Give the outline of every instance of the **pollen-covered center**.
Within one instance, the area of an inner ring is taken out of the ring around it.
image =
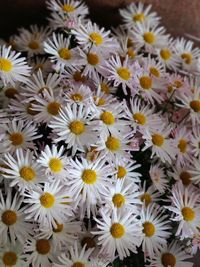
[[[111,112],[105,111],[100,115],[100,120],[102,120],[104,124],[111,125],[115,123],[115,118]]]
[[[94,32],[89,35],[89,36],[92,42],[97,46],[101,45],[103,42],[103,38],[99,33],[95,32]]]
[[[141,125],[145,125],[147,120],[145,115],[141,113],[135,113],[134,115],[133,113],[133,118],[137,123]]]
[[[143,222],[143,233],[148,237],[152,237],[154,235],[155,231],[155,225],[154,227],[153,223],[149,222],[145,222],[144,224]]]
[[[127,55],[130,57],[128,58],[134,59],[136,55],[135,51],[131,48],[128,48],[127,53]]]
[[[22,133],[14,132],[15,133],[11,133],[9,138],[12,143],[12,145],[17,146],[21,145],[24,141],[24,137],[23,137]]]
[[[81,94],[77,93],[71,95],[71,99],[75,101],[76,102],[81,102],[83,100],[83,96]]]
[[[11,61],[5,58],[0,58],[0,71],[9,72],[13,69],[13,65]]]
[[[140,198],[142,202],[144,202],[146,207],[148,207],[148,205],[152,202],[152,198],[150,194],[148,193],[144,193]]]
[[[36,241],[36,249],[39,254],[45,255],[49,253],[51,248],[51,246],[49,240],[45,239],[40,239]]]
[[[70,129],[72,133],[76,134],[74,135],[79,135],[83,133],[85,131],[85,127],[84,123],[78,120],[74,120],[76,121],[72,121],[69,126]]]
[[[86,267],[84,263],[80,262],[77,262],[73,263],[74,264],[70,267]]]
[[[129,69],[125,67],[121,67],[117,69],[117,73],[120,77],[121,78],[126,81],[130,79],[131,77],[131,73]]]
[[[200,112],[200,101],[198,100],[194,100],[190,102],[190,106],[194,112],[198,112],[196,113]]]
[[[28,47],[33,50],[36,50],[40,48],[38,47],[40,47],[38,42],[34,40],[33,40],[29,42]]]
[[[53,231],[54,233],[58,233],[62,232],[63,228],[63,224],[60,224],[56,223],[56,228],[53,227]]]
[[[140,85],[143,89],[148,90],[152,88],[152,79],[148,76],[143,76],[139,79]]]
[[[28,182],[34,180],[36,176],[36,174],[33,168],[32,168],[28,166],[25,166],[21,168],[19,172],[20,173],[20,177],[26,181]]]
[[[7,252],[5,252],[2,257],[3,264],[7,267],[11,267],[16,265],[17,261],[18,258],[16,253],[11,251]]]
[[[152,143],[156,146],[161,147],[164,143],[164,137],[162,135],[158,134],[153,134],[152,137]]]
[[[123,179],[127,173],[126,169],[122,166],[118,166],[117,178],[119,179]]]
[[[188,144],[186,140],[184,139],[180,139],[179,142],[178,147],[181,153],[186,153]]]
[[[81,244],[83,248],[85,244],[86,245],[86,249],[88,249],[96,247],[96,244],[94,238],[87,236],[85,237],[84,237],[81,243]]]
[[[97,176],[96,171],[95,171],[91,169],[85,169],[83,172],[81,177],[84,183],[89,184],[94,184],[96,182],[97,178]]]
[[[47,192],[43,194],[40,198],[40,204],[45,208],[49,208],[53,207],[55,202],[55,198],[54,195],[51,194]]]
[[[112,199],[112,201],[115,207],[120,208],[125,204],[125,197],[121,194],[115,194]]]
[[[181,57],[184,61],[186,64],[191,64],[192,62],[192,54],[190,53],[183,53],[181,56]]]
[[[159,78],[160,77],[160,73],[157,68],[153,67],[149,67],[151,68],[149,69],[151,74],[156,77]]]
[[[86,77],[84,75],[83,76],[81,72],[77,71],[73,74],[73,79],[77,82],[83,82],[83,84],[86,80]]]
[[[174,267],[176,266],[176,257],[172,254],[168,252],[167,252],[163,254],[161,260],[162,263],[164,267],[169,267],[167,266]]]
[[[60,49],[59,49],[58,53],[60,57],[61,58],[65,60],[68,60],[72,58],[72,54],[70,50],[67,48],[62,48]]]
[[[58,115],[61,107],[60,103],[56,102],[52,102],[47,105],[47,109],[48,113],[54,116]]]
[[[112,225],[110,229],[110,232],[112,236],[112,237],[117,239],[118,238],[122,238],[120,237],[124,236],[125,232],[125,229],[123,225],[119,223],[116,223],[112,224]]]
[[[195,212],[192,208],[188,207],[185,207],[181,210],[182,214],[184,220],[189,222],[194,220],[196,216]]]
[[[69,4],[65,4],[62,6],[62,10],[69,13],[74,12],[76,8],[73,6]]]
[[[18,93],[17,89],[13,87],[10,87],[6,89],[4,93],[6,97],[11,99],[15,98]]]
[[[151,44],[155,43],[156,39],[155,35],[151,32],[147,32],[143,34],[143,38],[146,43]]]
[[[172,55],[171,51],[168,49],[161,49],[160,51],[160,55],[162,59],[166,61],[170,59]]]
[[[17,219],[17,215],[15,211],[9,210],[7,210],[3,212],[1,218],[2,221],[5,225],[10,226],[16,223]]]
[[[87,60],[89,64],[94,66],[98,64],[100,60],[98,55],[94,53],[88,53],[87,58]]]
[[[111,136],[110,135],[107,139],[106,143],[105,143],[107,148],[111,151],[114,152],[120,149],[120,140],[118,138]]]
[[[144,13],[136,13],[138,14],[134,14],[133,17],[133,21],[138,22],[143,22],[145,17]]]
[[[105,83],[101,83],[101,91],[105,93],[105,94],[109,94],[110,93],[110,89],[108,85]]]
[[[183,184],[183,185],[188,186],[191,182],[191,176],[189,172],[185,171],[184,171],[180,173],[180,178]]]
[[[49,162],[49,168],[50,168],[52,172],[56,173],[60,172],[63,168],[63,164],[61,160],[58,158],[51,158]]]

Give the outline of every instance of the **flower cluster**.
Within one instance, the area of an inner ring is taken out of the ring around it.
[[[88,7],[78,0],[50,0],[47,4],[50,14],[48,27],[31,26],[28,30],[23,28],[7,42],[1,40],[0,47],[0,185],[0,266],[65,267],[109,267],[115,262],[129,257],[133,259],[139,254],[143,256],[141,266],[180,267],[191,267],[190,257],[199,249],[200,229],[200,125],[200,48],[195,48],[192,41],[183,38],[173,39],[160,24],[160,19],[150,6],[132,3],[124,9],[119,10],[123,23],[118,28],[107,31],[91,21],[88,17]]]

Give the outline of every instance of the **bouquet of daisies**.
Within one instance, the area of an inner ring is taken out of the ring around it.
[[[89,19],[88,7],[82,2],[73,0],[51,0],[46,3],[50,13],[48,27],[32,26],[28,29],[21,28],[16,35],[10,37],[8,42],[0,40],[0,223],[0,266],[11,267],[105,267],[109,266],[192,267],[191,259],[200,246],[200,125],[200,48],[193,48],[193,42],[182,38],[173,39],[160,24],[160,17],[148,6],[133,3],[126,8],[119,10],[123,23],[118,28],[107,30],[98,26]]]

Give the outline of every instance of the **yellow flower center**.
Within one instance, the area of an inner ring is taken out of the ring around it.
[[[54,228],[53,229],[54,234],[55,233],[59,233],[62,232],[63,228],[63,224],[60,224],[56,223],[56,226],[58,227]]]
[[[150,194],[146,193],[145,193],[140,197],[142,198],[140,198],[142,202],[144,202],[146,207],[148,207],[148,205],[152,202],[152,198]]]
[[[99,98],[97,105],[97,106],[101,106],[105,104],[106,102],[107,101],[103,98]]]
[[[130,57],[128,58],[134,59],[136,55],[135,51],[131,48],[128,48],[127,53],[127,55]]]
[[[96,171],[95,171],[91,169],[85,169],[83,172],[81,177],[84,183],[89,184],[94,184],[96,182],[97,178],[97,176]]]
[[[185,139],[180,139],[178,146],[179,149],[181,153],[185,153],[186,152],[188,143],[187,142]]]
[[[118,166],[117,178],[119,179],[123,179],[125,176],[127,172],[125,168],[121,166]]]
[[[114,152],[120,149],[120,141],[119,139],[112,136],[110,136],[109,138],[108,136],[106,143],[105,143],[107,148],[112,152]]]
[[[17,258],[18,258],[16,253],[11,251],[7,252],[6,251],[3,255],[2,259],[3,263],[6,267],[10,267],[15,266],[17,262]]]
[[[194,220],[196,216],[195,212],[192,208],[188,207],[184,207],[181,212],[182,212],[182,217],[183,215],[184,220],[189,222]]]
[[[55,198],[54,195],[51,194],[47,192],[43,194],[40,198],[40,204],[45,208],[49,208],[53,207],[55,202]]]
[[[10,134],[10,137],[9,138],[12,143],[12,145],[16,146],[20,145],[24,142],[24,138],[22,134],[20,133],[16,133],[18,132]]]
[[[160,77],[160,72],[158,71],[159,70],[154,67],[150,67],[150,73],[154,76],[158,78]]]
[[[115,118],[111,112],[104,111],[101,115],[100,118],[100,120],[102,120],[104,124],[111,125],[115,123]]]
[[[101,45],[103,42],[103,38],[99,33],[95,32],[94,32],[89,35],[89,36],[92,42],[97,46]]]
[[[155,43],[156,39],[155,35],[151,32],[146,32],[145,34],[144,32],[143,38],[146,43],[151,44]]]
[[[69,4],[65,4],[62,6],[62,10],[69,13],[72,12],[74,12],[76,8],[73,6]]]
[[[11,99],[15,98],[18,93],[18,92],[16,88],[7,88],[4,93],[6,97]]]
[[[161,260],[162,263],[164,267],[170,267],[168,266],[172,267],[175,267],[176,265],[176,257],[172,254],[168,252],[167,252],[163,254]]]
[[[83,100],[83,96],[81,94],[77,93],[72,95],[71,94],[71,99],[75,101],[76,102],[81,102]]]
[[[187,64],[191,64],[192,62],[192,54],[190,53],[183,53],[181,56],[181,57],[185,62]]]
[[[80,73],[82,72],[76,71],[73,75],[74,80],[77,82],[83,82],[83,84],[86,80],[86,77],[85,76]]]
[[[168,93],[172,93],[173,89],[173,86],[172,85],[168,85],[167,89]]]
[[[33,50],[39,49],[39,43],[37,41],[33,40],[29,42],[28,47]]]
[[[98,55],[93,53],[88,53],[87,58],[89,64],[93,66],[97,65],[99,62],[100,61]]]
[[[48,113],[54,116],[58,115],[61,107],[60,103],[56,102],[52,102],[48,104],[47,109]]]
[[[164,140],[165,140],[163,136],[159,134],[153,134],[152,137],[152,143],[156,146],[160,147],[164,144]]]
[[[101,83],[101,91],[105,93],[105,94],[109,94],[110,93],[110,89],[108,85],[104,83]]]
[[[177,80],[174,82],[174,86],[178,89],[182,87],[183,85],[182,81]]]
[[[11,210],[7,210],[3,212],[1,218],[2,222],[8,226],[10,226],[16,223],[17,219],[17,215],[16,212],[15,212]]]
[[[65,60],[70,60],[72,58],[72,54],[70,50],[66,48],[61,48],[58,52],[58,53],[60,57],[61,58]]]
[[[113,203],[115,207],[120,208],[125,204],[125,197],[123,195],[119,194],[115,194],[112,199]]]
[[[145,222],[144,224],[143,222],[143,232],[146,236],[147,237],[152,237],[154,235],[155,231],[155,225],[154,227],[153,223],[149,222]]]
[[[171,51],[168,49],[161,49],[160,51],[160,55],[162,59],[166,61],[170,59],[172,55]]]
[[[120,237],[124,236],[125,232],[125,229],[123,225],[119,223],[116,223],[112,224],[112,225],[110,229],[110,232],[112,236],[112,237],[117,239],[118,238],[122,238]]]
[[[137,123],[141,125],[145,125],[147,120],[145,115],[144,115],[141,113],[135,113],[134,115],[133,113],[133,118]]]
[[[76,262],[70,267],[86,267],[84,263],[80,262]]]
[[[36,245],[36,249],[38,253],[44,255],[48,254],[51,248],[51,246],[49,240],[45,239],[39,239],[38,241],[37,239]]]
[[[143,22],[145,17],[144,13],[138,13],[134,15],[133,16],[133,20],[136,22]]]
[[[191,176],[189,172],[185,171],[184,171],[182,172],[181,172],[180,176],[181,182],[182,180],[183,185],[188,186],[191,182]]]
[[[85,245],[86,245],[86,249],[97,247],[96,246],[95,240],[91,237],[87,236],[89,237],[84,237],[81,243],[82,247]]]
[[[28,182],[34,180],[36,176],[36,174],[34,170],[35,169],[30,168],[32,167],[25,166],[21,168],[19,172],[20,173],[20,177],[26,181]]]
[[[121,67],[117,69],[117,73],[120,77],[121,78],[124,80],[126,80],[126,81],[130,79],[131,75],[131,73],[129,69],[124,67]]]
[[[31,101],[27,106],[26,111],[27,109],[27,113],[33,116],[39,113],[38,111],[33,110],[33,105],[34,101]]]
[[[190,102],[190,107],[191,107],[193,111],[198,112],[196,113],[200,112],[200,101],[198,100],[194,100]]]
[[[85,127],[84,123],[78,120],[74,120],[76,121],[72,121],[69,126],[70,129],[72,133],[74,133],[76,135],[80,135],[85,131]]]
[[[152,79],[148,76],[142,76],[139,81],[140,81],[140,84],[143,89],[148,90],[152,88]]]
[[[13,69],[13,65],[11,61],[5,58],[0,58],[0,71],[9,72]]]
[[[58,158],[51,158],[49,162],[49,168],[50,168],[52,172],[56,173],[60,172],[63,168],[63,166],[62,161]]]

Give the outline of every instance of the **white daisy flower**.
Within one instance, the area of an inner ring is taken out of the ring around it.
[[[194,263],[186,261],[186,259],[191,259],[192,257],[192,255],[186,254],[184,251],[184,246],[180,245],[181,244],[176,241],[172,241],[167,247],[166,245],[157,252],[152,259],[149,259],[150,265],[147,265],[151,267],[157,266],[156,267],[170,266],[177,267],[192,267]]]
[[[89,108],[86,107],[81,104],[77,105],[76,103],[72,104],[73,105],[67,103],[64,109],[60,111],[59,115],[50,122],[49,127],[52,128],[54,133],[58,136],[55,140],[55,142],[64,141],[67,145],[67,149],[72,148],[72,155],[76,155],[75,154],[77,150],[84,152],[86,147],[96,143],[99,135],[98,132],[100,129],[100,123],[94,122],[92,120],[94,116],[91,112]]]
[[[99,253],[106,252],[110,257],[114,261],[115,255],[116,250],[120,259],[122,259],[130,255],[130,251],[137,253],[137,247],[140,246],[142,237],[143,236],[142,232],[142,228],[138,220],[135,215],[134,215],[129,211],[112,209],[114,210],[111,212],[105,212],[102,208],[101,213],[102,219],[95,218],[97,225],[98,231],[93,232],[94,234],[99,235],[98,242],[102,247]]]
[[[149,71],[150,75],[159,81],[160,80],[164,78],[165,78],[166,74],[164,67],[164,64],[163,66],[162,62],[157,61],[149,55],[148,57],[144,58],[143,57],[143,62],[142,64],[144,68],[145,69]]]
[[[37,161],[40,165],[44,167],[46,172],[46,175],[49,176],[49,175],[55,178],[60,180],[62,182],[63,179],[65,179],[66,173],[66,169],[68,161],[66,156],[62,154],[64,153],[64,148],[62,145],[59,149],[56,145],[51,146],[53,147],[51,148],[47,145],[44,150],[45,151],[41,151],[41,155]]]
[[[30,238],[26,241],[26,242],[24,246],[24,253],[23,257],[25,260],[27,265],[31,265],[30,264],[35,267],[41,267],[43,266],[48,267],[52,267],[52,262],[56,261],[55,260],[53,253],[53,248],[52,241],[48,239]]]
[[[2,169],[4,173],[3,175],[6,179],[10,180],[9,186],[13,187],[17,185],[19,191],[20,191],[22,195],[26,189],[30,189],[31,190],[35,189],[36,185],[41,182],[45,181],[44,172],[36,161],[35,157],[33,155],[33,151],[32,153],[29,149],[25,152],[21,149],[17,149],[15,155],[14,153],[14,157],[8,153],[5,156],[4,164],[8,167]]]
[[[76,88],[83,84],[84,85],[88,85],[88,81],[87,77],[82,74],[82,72],[81,67],[79,71],[77,65],[76,68],[72,69],[71,68],[69,69],[64,70],[63,73],[64,77],[66,78],[65,82],[67,83],[68,87],[73,86],[77,87]]]
[[[183,185],[187,187],[188,186],[192,183],[192,174],[189,170],[193,168],[188,164],[181,166],[180,166],[176,164],[175,166],[172,166],[172,170],[167,172],[169,177],[171,177],[177,181],[181,181]]]
[[[154,25],[159,23],[160,17],[158,17],[156,12],[151,12],[151,9],[152,5],[145,6],[143,3],[139,2],[140,3],[132,3],[128,5],[125,9],[120,9],[119,11],[128,30],[131,26],[131,28],[137,23],[149,23],[150,25]]]
[[[195,157],[199,157],[200,159],[200,127],[198,126],[192,128],[191,144],[191,152],[194,156]]]
[[[24,198],[22,197],[17,193],[16,193],[12,196],[13,191],[9,188],[5,190],[6,195],[4,199],[1,191],[0,193],[0,244],[5,246],[9,243],[9,239],[10,240],[12,244],[16,244],[16,239],[22,244],[24,244],[25,240],[30,237],[29,236],[29,235],[32,231],[32,224],[26,220],[25,221],[25,217],[24,213],[27,207],[23,206]]]
[[[95,85],[97,89],[100,85],[101,92],[105,93],[107,95],[116,93],[117,89],[116,87],[112,86],[112,82],[108,81],[108,79],[101,77],[100,77],[99,81],[95,82]]]
[[[146,255],[147,256],[151,258],[154,256],[154,253],[158,252],[163,246],[167,244],[167,239],[171,234],[170,232],[171,228],[169,225],[169,221],[167,220],[168,216],[163,214],[163,212],[160,208],[160,207],[155,204],[151,204],[146,209],[144,206],[141,212],[141,220],[143,227],[143,231],[144,235],[142,245],[142,249],[143,251]]]
[[[156,188],[152,185],[146,188],[146,179],[143,184],[143,186],[140,190],[141,192],[140,199],[144,204],[145,207],[147,207],[151,204],[156,203],[161,200],[161,193],[155,189]]]
[[[20,51],[27,52],[29,57],[39,54],[44,54],[44,50],[43,45],[44,40],[48,37],[51,31],[52,30],[48,27],[40,27],[40,28],[36,25],[31,25],[29,30],[22,28],[19,31],[19,35],[17,35],[14,39],[16,45],[18,50]]]
[[[23,260],[22,251],[22,247],[20,243],[16,242],[16,243],[17,244],[13,245],[8,242],[7,244],[2,247],[0,247],[0,264],[2,267],[6,266],[5,267],[9,266],[16,267],[25,267],[26,265],[25,261]]]
[[[189,165],[188,168],[188,172],[190,175],[191,181],[195,184],[199,184],[200,182],[200,166],[199,157],[198,159],[194,158],[192,158],[191,163],[190,167]]]
[[[26,77],[30,76],[30,69],[31,69],[27,64],[24,57],[20,57],[21,53],[16,53],[15,51],[11,51],[11,46],[8,47],[4,46],[0,46],[0,78],[4,84],[10,83],[14,85],[16,81],[22,82],[26,82],[28,78]]]
[[[32,68],[32,73],[37,73],[39,70],[39,68],[42,72],[44,76],[46,76],[51,72],[53,71],[52,67],[52,63],[51,63],[48,58],[47,60],[45,57],[39,57],[37,56],[33,59],[34,58],[30,59],[29,60],[29,64]]]
[[[70,247],[69,251],[69,255],[67,255],[63,253],[58,257],[58,263],[54,263],[53,266],[54,267],[69,267],[73,266],[90,267],[90,265],[89,258],[93,250],[94,249],[90,249],[86,250],[85,248],[86,246],[83,247],[82,250],[78,249],[78,247],[77,242],[75,242],[73,247]]]
[[[153,185],[160,193],[164,193],[168,185],[168,179],[166,178],[166,174],[164,172],[164,167],[161,167],[159,163],[155,164],[152,164],[150,167],[149,174],[152,181]]]
[[[80,63],[80,59],[79,54],[76,48],[71,49],[69,46],[70,46],[70,38],[65,38],[63,34],[55,34],[54,32],[52,37],[47,39],[44,43],[44,49],[46,53],[51,55],[53,56],[50,56],[51,61],[55,63],[55,69],[58,70],[63,70],[65,66],[70,67],[81,64]]]
[[[72,215],[71,206],[72,201],[70,197],[70,192],[63,186],[61,186],[59,181],[55,181],[50,184],[45,182],[43,187],[39,187],[33,191],[28,191],[24,194],[27,198],[23,201],[26,203],[29,203],[29,207],[26,210],[27,215],[26,218],[31,219],[38,222],[42,225],[46,225],[56,228],[57,224],[62,224],[68,217]]]
[[[191,187],[184,187],[181,183],[177,183],[173,187],[171,191],[172,195],[170,198],[171,200],[171,204],[170,206],[166,206],[167,209],[173,212],[173,216],[170,220],[179,222],[178,228],[176,232],[176,236],[178,236],[182,239],[186,238],[190,238],[199,233],[200,221],[199,195],[199,192],[193,191],[195,190]]]
[[[1,141],[4,141],[2,142],[10,141],[9,148],[9,153],[13,153],[17,150],[15,149],[21,148],[25,150],[30,149],[35,149],[35,145],[32,141],[41,137],[41,135],[37,135],[37,129],[36,125],[31,122],[25,122],[22,120],[16,120],[14,117],[13,120],[8,123],[1,125],[0,128],[2,127],[2,128],[5,133],[5,139]]]

